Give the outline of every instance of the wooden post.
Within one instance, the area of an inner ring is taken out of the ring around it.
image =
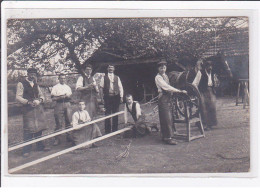
[[[237,95],[236,100],[236,107],[238,104],[240,92],[240,84],[241,84],[239,80]]]

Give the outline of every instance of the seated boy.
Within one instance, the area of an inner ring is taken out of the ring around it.
[[[145,121],[145,115],[143,114],[142,113],[140,106],[140,105],[137,101],[133,101],[133,98],[131,94],[127,94],[129,95],[126,95],[125,114],[125,119],[127,123],[127,113],[128,111],[131,115],[134,121],[134,123],[132,133],[132,137],[143,136],[146,134],[151,132],[151,127],[149,127]],[[129,136],[128,132],[123,135],[126,136],[124,137]]]
[[[102,135],[99,128],[97,124],[94,123],[94,124],[89,125],[78,129],[72,132],[72,140],[74,144],[74,145],[78,145],[96,138],[102,136]],[[80,101],[79,103],[79,107],[78,111],[75,112],[72,117],[72,126],[74,127],[78,125],[83,123],[90,122],[91,120],[91,119],[88,112],[85,109],[86,106],[84,101]],[[95,143],[90,146],[86,146],[89,147],[96,147]]]

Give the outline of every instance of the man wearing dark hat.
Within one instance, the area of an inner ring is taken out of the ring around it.
[[[119,111],[119,106],[121,101],[122,104],[123,100],[123,87],[120,78],[114,74],[115,69],[114,65],[109,65],[107,69],[108,73],[101,79],[100,85],[103,89],[104,98],[105,114],[108,115],[115,113]],[[118,116],[114,116],[112,119],[112,131],[117,131],[118,129]],[[107,134],[111,132],[111,120],[110,118],[105,120],[105,133]]]
[[[216,76],[212,71],[213,65],[213,61],[209,60],[208,61],[204,61],[200,71],[199,70],[193,82],[193,85],[197,86],[201,94],[201,99],[202,119],[205,131],[206,130],[210,130],[212,127],[217,125],[216,108],[216,98],[214,90]]]
[[[166,75],[167,63],[165,60],[161,60],[158,64],[157,69],[158,67],[158,73],[155,78],[155,82],[158,89],[159,96],[158,103],[159,114],[160,124],[162,136],[163,141],[167,144],[174,145],[178,144],[177,143],[173,138],[173,129],[172,123],[173,125],[172,116],[173,116],[169,105],[171,97],[172,94],[177,93],[182,93],[186,94],[188,93],[184,90],[180,90],[175,88],[170,85],[168,76]]]
[[[23,138],[25,142],[33,138],[36,138],[42,135],[43,130],[47,130],[47,125],[45,121],[45,114],[43,110],[42,104],[44,100],[44,97],[41,90],[37,83],[37,70],[33,68],[29,68],[27,71],[28,77],[24,80],[18,83],[17,85],[16,100],[23,104],[22,110],[23,114]],[[39,151],[47,151],[49,150],[42,141],[36,143],[37,149]],[[23,148],[23,156],[28,157],[32,148],[32,145],[28,145]]]

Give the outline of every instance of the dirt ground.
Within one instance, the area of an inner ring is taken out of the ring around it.
[[[250,168],[250,146],[249,113],[249,108],[243,109],[243,105],[235,106],[235,98],[219,98],[217,102],[218,126],[210,131],[206,131],[206,137],[189,142],[178,140],[179,144],[174,146],[163,144],[157,131],[148,136],[134,139],[124,138],[120,135],[107,139],[97,143],[98,147],[86,149],[79,153],[68,153],[33,166],[29,167],[15,173],[18,174],[125,174],[148,173],[210,173],[233,172],[248,172]],[[13,151],[9,153],[9,168],[15,167],[69,147],[65,142],[57,147],[52,147],[51,151],[47,152],[32,152],[29,158],[24,159],[21,155],[21,150]],[[9,119],[9,145],[21,141],[22,133],[21,126],[22,128],[21,116],[16,116]],[[130,143],[129,156],[117,161],[116,156],[123,152]],[[53,117],[53,113],[48,111],[48,123],[54,126]],[[158,115],[153,118],[149,118],[154,122],[158,122]],[[103,122],[100,122],[100,127],[104,133]],[[179,125],[178,129],[184,129],[185,125]],[[152,107],[148,107],[146,111],[150,111]],[[119,128],[124,128],[121,124]]]

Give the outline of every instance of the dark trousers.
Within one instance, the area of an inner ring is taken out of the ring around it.
[[[170,106],[170,94],[164,94],[159,98],[158,102],[158,106],[159,114],[160,124],[162,136],[163,139],[168,139],[172,137],[173,135],[173,130],[172,132],[173,127],[172,114]]]
[[[23,139],[25,141],[31,140],[32,138],[36,138],[42,136],[42,131],[41,131],[34,133],[31,132],[27,130],[24,130]],[[44,141],[40,141],[36,143],[36,147],[38,151],[39,151],[43,150],[45,146],[43,142]],[[26,153],[27,153],[31,152],[32,148],[32,144],[28,145],[23,148],[23,154]]]
[[[115,113],[119,111],[120,100],[120,96],[118,95],[114,96],[108,96],[104,97],[104,106],[106,110],[105,111],[105,115],[109,115]],[[117,131],[118,129],[118,116],[114,116],[113,118],[112,116],[112,131]],[[106,134],[111,132],[111,118],[105,120],[105,132]]]

